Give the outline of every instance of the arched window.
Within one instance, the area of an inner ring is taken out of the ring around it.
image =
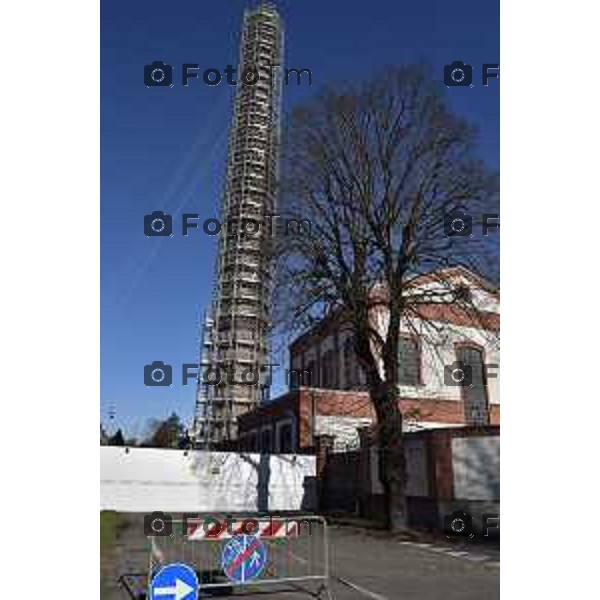
[[[293,452],[293,440],[292,427],[291,423],[286,423],[279,426],[278,429],[278,451],[281,453],[289,453]]]
[[[475,345],[461,345],[457,347],[457,361],[462,364],[465,385],[461,386],[461,393],[464,405],[465,420],[468,425],[487,425],[490,421],[490,415],[489,415],[483,351],[481,348]]]
[[[416,336],[404,335],[399,336],[398,353],[398,384],[408,386],[417,386],[422,383],[421,376],[421,347],[419,339]]]
[[[305,387],[317,387],[317,379],[316,364],[314,361],[310,361],[307,365],[304,371],[301,373],[302,381],[301,385]]]
[[[273,452],[273,437],[271,427],[262,430],[260,440],[260,452],[265,453],[269,453]]]
[[[259,435],[257,431],[252,431],[247,437],[247,445],[248,451],[253,452],[258,452],[260,448]]]
[[[335,354],[333,350],[328,350],[323,355],[322,360],[321,377],[320,386],[323,388],[335,388]]]

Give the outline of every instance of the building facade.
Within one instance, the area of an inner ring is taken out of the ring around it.
[[[222,211],[222,221],[226,226],[219,240],[214,298],[211,313],[205,323],[200,362],[200,376],[211,366],[231,374],[229,381],[239,381],[245,369],[255,371],[267,362],[267,328],[269,321],[269,300],[271,285],[270,261],[271,251],[270,228],[267,217],[275,211],[279,151],[281,95],[282,91],[280,74],[283,57],[283,23],[277,10],[266,2],[244,13],[234,113],[229,138],[227,172]],[[234,385],[208,385],[199,379],[195,423],[195,445],[201,448],[225,440],[234,440],[237,435],[237,420],[240,415],[256,407],[267,390],[262,386]],[[253,235],[242,235],[243,230],[253,231]],[[244,223],[259,224],[245,227]]]
[[[399,406],[404,418],[404,426],[407,431],[444,427],[499,425],[499,294],[490,284],[465,269],[457,268],[418,278],[414,283],[415,290],[430,291],[433,298],[443,282],[444,288],[460,289],[469,295],[469,309],[440,301],[420,303],[416,316],[402,322],[398,361]],[[333,436],[334,449],[341,450],[358,446],[360,429],[373,426],[376,420],[365,383],[365,377],[354,353],[351,330],[336,318],[325,320],[293,342],[290,348],[290,368],[286,374],[290,392],[243,417],[240,433],[245,449],[293,452],[314,446],[315,439],[322,435]]]

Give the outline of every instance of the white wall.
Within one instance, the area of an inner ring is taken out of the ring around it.
[[[227,513],[265,510],[274,511],[313,510],[316,502],[315,490],[316,460],[314,456],[298,455],[263,456],[259,454],[131,448],[128,453],[121,447],[101,447],[101,510],[113,510],[125,512],[148,512],[156,510],[167,512],[204,512]],[[261,491],[259,495],[259,478],[261,482]]]
[[[454,495],[456,499],[485,500],[496,501],[500,499],[500,436],[482,436],[479,437],[453,438],[452,443],[453,477],[454,481]]]
[[[315,435],[329,435],[334,436],[334,446],[333,450],[337,452],[346,450],[357,449],[360,445],[358,429],[364,427],[371,425],[372,419],[368,418],[348,417],[344,417],[335,415],[329,416],[317,415],[315,419]]]
[[[444,366],[450,365],[457,360],[455,345],[461,343],[471,343],[480,346],[484,349],[484,360],[487,365],[500,363],[499,342],[499,336],[496,332],[470,327],[466,327],[449,324],[439,324],[442,330],[437,333],[432,333],[430,324],[415,319],[410,323],[422,337],[422,375],[423,385],[415,387],[409,386],[400,386],[400,394],[406,398],[424,398],[444,400],[461,400],[461,386],[447,386],[444,381]],[[500,404],[499,375],[499,368],[488,368],[488,399],[491,404]],[[407,333],[411,331],[405,322],[400,330]]]
[[[499,364],[500,360],[499,333],[476,327],[467,327],[444,322],[427,322],[414,317],[409,322],[405,320],[401,322],[401,332],[407,334],[417,334],[421,341],[422,353],[421,386],[400,386],[400,392],[403,398],[450,400],[461,401],[461,386],[449,386],[444,383],[444,366],[450,365],[457,360],[456,345],[468,343],[482,347],[484,352],[483,359],[486,365]],[[497,296],[475,286],[460,274],[451,281],[456,285],[469,285],[475,306],[479,309],[491,313],[499,313],[499,302]],[[487,396],[491,404],[500,404],[499,369],[489,367],[488,372]],[[333,346],[331,334],[323,343],[315,339],[313,345],[308,347],[304,353],[305,365],[316,356],[316,345],[321,343],[321,355],[327,349]],[[373,315],[374,323],[382,335],[386,333],[388,320],[385,314],[381,310]],[[342,324],[340,328],[340,337],[338,363],[340,373],[344,373],[343,356],[343,344],[348,334]],[[441,292],[448,290],[448,287],[440,287],[439,283],[431,282],[420,287],[419,292],[425,290]]]
[[[491,501],[495,502],[500,500],[500,436],[480,436],[478,437],[457,437],[452,439],[452,460],[454,496],[457,500],[482,501]],[[411,496],[428,496],[430,492],[428,481],[428,466],[424,440],[416,438],[405,438],[406,482],[406,495]],[[383,487],[379,478],[378,452],[376,448],[370,448],[371,494],[383,494]]]
[[[440,331],[434,331],[432,324],[412,318],[410,325],[406,322],[401,322],[401,332],[409,334],[417,332],[421,339],[422,352],[421,357],[422,364],[421,368],[422,386],[400,386],[400,393],[403,398],[449,400],[461,401],[461,386],[447,386],[444,381],[444,366],[450,365],[457,360],[456,344],[469,343],[482,347],[484,351],[484,361],[487,365],[500,364],[499,333],[472,327],[467,327],[439,322],[433,324]],[[500,404],[500,369],[489,367],[488,372],[488,399],[491,404]],[[343,335],[340,341],[338,363],[341,375],[340,382],[344,386],[343,344],[347,336]],[[304,354],[305,368],[310,360],[316,360],[316,345],[309,348]],[[295,358],[294,365],[300,365],[300,353]],[[332,346],[328,343],[322,352]]]

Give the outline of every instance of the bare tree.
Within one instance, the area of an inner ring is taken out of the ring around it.
[[[145,447],[164,448],[187,448],[190,444],[185,428],[177,414],[173,412],[167,419],[163,420],[155,419],[151,419],[148,427],[149,431],[142,445]]]
[[[311,225],[300,230],[294,223],[275,237],[277,318],[290,332],[333,313],[352,329],[356,356],[366,376],[369,393],[377,417],[380,474],[386,497],[388,525],[394,531],[407,526],[404,486],[405,471],[402,437],[402,417],[398,403],[398,348],[401,323],[424,317],[419,305],[435,302],[450,303],[469,311],[465,291],[442,287],[419,292],[413,280],[424,273],[438,274],[441,267],[461,264],[476,272],[490,274],[490,265],[497,261],[496,247],[481,232],[482,215],[498,209],[498,178],[473,153],[474,129],[451,111],[440,88],[424,66],[395,68],[367,83],[327,89],[307,104],[294,110],[287,127],[282,168],[280,214],[287,219],[308,220]],[[449,217],[456,209],[473,217],[473,236],[448,235]]]

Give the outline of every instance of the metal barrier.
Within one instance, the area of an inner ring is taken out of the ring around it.
[[[200,595],[223,593],[238,587],[258,586],[280,584],[303,590],[317,598],[325,597],[332,600],[329,576],[329,535],[325,518],[317,516],[273,517],[235,517],[236,526],[229,521],[213,518],[172,521],[172,536],[150,536],[150,557],[149,580],[165,565],[173,563],[183,563],[195,570],[198,579]]]

